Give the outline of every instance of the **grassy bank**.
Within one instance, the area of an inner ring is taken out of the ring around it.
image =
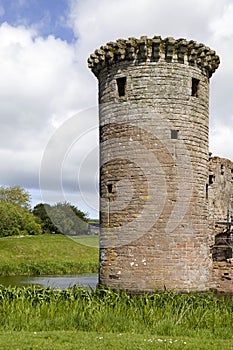
[[[169,337],[159,337],[152,334],[143,335],[141,334],[117,333],[113,334],[104,332],[99,333],[95,332],[67,331],[52,331],[44,332],[0,332],[0,342],[1,350],[20,350],[18,349],[27,350],[37,349],[44,350],[103,350],[107,349],[116,350],[179,350],[221,350],[219,349],[229,350],[233,350],[233,344],[231,340],[218,338],[211,339],[202,339],[198,337],[177,337],[173,338]]]
[[[92,235],[88,236],[77,236],[73,238],[72,239],[76,242],[86,246],[92,247],[99,248],[99,237],[95,235]]]
[[[54,235],[44,234],[46,235],[30,236],[25,236],[21,237],[15,236],[3,238],[0,239],[0,275],[31,275],[54,274],[68,274],[86,272],[94,272],[98,270],[98,248],[95,246],[85,245],[85,236],[82,242],[77,242],[63,235]],[[98,239],[96,236],[96,243]]]
[[[172,293],[156,293],[152,295],[130,296],[125,293],[120,293],[104,290],[89,291],[84,289],[75,287],[66,290],[54,291],[56,290],[32,287],[16,288],[8,288],[0,287],[0,341],[2,350],[10,337],[13,345],[7,348],[27,349],[36,348],[36,343],[40,349],[187,349],[233,349],[232,315],[233,301],[229,299],[219,299],[211,294],[189,294],[183,295]],[[25,338],[26,333],[31,336]],[[21,340],[22,347],[19,346]]]

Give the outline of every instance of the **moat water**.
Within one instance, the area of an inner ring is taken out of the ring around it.
[[[63,289],[71,287],[75,285],[83,287],[91,288],[95,288],[98,282],[98,274],[94,273],[87,273],[83,274],[69,275],[33,276],[0,276],[0,284],[7,286],[17,286],[38,285],[46,288],[49,287],[56,289]]]

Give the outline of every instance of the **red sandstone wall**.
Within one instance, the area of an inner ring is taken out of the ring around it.
[[[233,292],[233,260],[229,260],[224,262],[214,262],[213,265],[213,288],[221,292]]]
[[[218,65],[218,59],[214,52],[200,44],[180,40],[155,38],[151,39],[143,38],[111,43],[92,54],[89,61],[90,67],[99,79],[100,125],[100,146],[101,238],[100,283],[113,288],[127,289],[135,291],[152,291],[156,289],[172,289],[186,291],[208,289],[211,281],[211,261],[209,252],[210,238],[208,228],[208,216],[206,192],[206,183],[208,175],[208,124],[209,78]],[[119,96],[118,81],[127,79],[123,96]],[[199,81],[198,91],[194,91],[194,81]]]

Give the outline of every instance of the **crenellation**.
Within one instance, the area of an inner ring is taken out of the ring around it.
[[[111,65],[113,63],[114,59],[114,53],[111,49],[111,45],[110,47],[107,43],[107,45],[101,47],[101,48],[105,53],[106,60],[109,65]]]
[[[133,38],[129,38],[126,42],[126,59],[132,61],[134,61],[136,58],[136,46],[135,39]]]
[[[126,54],[125,45],[126,41],[122,39],[118,39],[115,44],[114,42],[113,45],[115,61],[117,62],[121,61],[125,59],[125,52]]]
[[[159,37],[154,37],[152,40],[152,48],[151,61],[158,62],[161,56],[161,38]]]
[[[150,54],[149,50],[150,46],[149,40],[144,35],[144,37],[142,36],[138,41],[138,51],[137,56],[138,60],[141,60],[146,61],[148,58]]]
[[[186,64],[186,62],[191,65],[201,67],[209,78],[217,68],[219,64],[219,58],[214,51],[204,45],[191,40],[190,42],[182,38],[177,40],[171,37],[163,39],[159,36],[154,36],[153,38],[149,38],[143,35],[140,39],[130,38],[127,40],[123,39],[119,39],[115,42],[109,42],[99,50],[96,50],[94,54],[90,55],[88,62],[89,67],[98,78],[100,70],[105,66],[109,66],[113,64],[124,60],[129,62],[132,61],[144,61],[157,62],[161,60],[165,60],[168,62],[177,62],[181,64]]]
[[[165,44],[165,58],[167,62],[170,62],[175,61],[174,48],[175,48],[176,40],[173,38],[169,37],[164,40]]]
[[[188,42],[184,39],[178,39],[176,45],[176,49],[175,47],[177,54],[177,61],[180,63],[185,63],[185,57],[187,52]]]

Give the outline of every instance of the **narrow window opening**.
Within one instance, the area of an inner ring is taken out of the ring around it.
[[[199,86],[200,80],[196,79],[197,78],[192,78],[192,96],[198,97]]]
[[[171,130],[171,139],[178,139],[178,130]]]
[[[121,97],[125,96],[126,92],[126,77],[121,77],[116,79],[117,83],[118,92],[118,96]]]
[[[108,184],[107,187],[108,194],[112,194],[113,192],[113,185],[112,184]]]
[[[206,184],[206,200],[208,200],[208,184]]]
[[[215,177],[214,175],[209,175],[209,185],[212,185],[214,183]]]
[[[226,231],[222,232],[221,232],[215,236],[215,242],[213,246],[212,247],[212,257],[213,261],[227,261],[228,259],[232,259],[232,240],[229,240],[229,238]],[[230,276],[229,278],[226,271],[223,275],[226,279],[230,279]]]
[[[225,165],[221,164],[221,175],[224,175],[224,166]]]

